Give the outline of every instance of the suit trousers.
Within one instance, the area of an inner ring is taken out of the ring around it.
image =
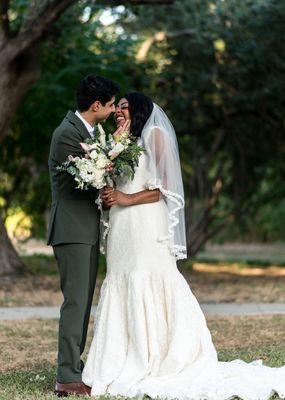
[[[53,246],[54,253],[57,261],[60,278],[60,284],[64,299],[60,312],[58,343],[58,354],[57,381],[61,383],[67,383],[81,381],[82,377],[81,372],[83,364],[80,357],[84,350],[85,346],[92,303],[98,269],[99,239],[95,245],[76,243],[64,244]]]

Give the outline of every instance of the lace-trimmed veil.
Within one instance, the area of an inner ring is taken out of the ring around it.
[[[185,203],[180,161],[177,140],[174,128],[164,111],[158,105],[154,103],[154,107],[152,112],[142,131],[142,144],[146,151],[148,158],[148,169],[149,179],[146,187],[151,190],[158,188],[164,197],[168,208],[168,235],[157,240],[161,241],[168,240],[171,253],[178,259],[187,258],[184,208]]]

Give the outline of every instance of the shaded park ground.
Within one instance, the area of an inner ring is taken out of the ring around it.
[[[285,247],[281,245],[272,246],[248,245],[226,245],[222,246],[212,246],[201,252],[195,260],[184,262],[178,265],[180,270],[189,284],[198,301],[203,303],[234,302],[240,303],[249,302],[285,302]],[[26,254],[23,258],[28,268],[34,274],[18,278],[1,278],[0,299],[0,307],[33,306],[59,306],[62,301],[62,295],[60,291],[56,262],[51,253],[51,249],[44,245],[32,243],[29,247],[21,249]],[[101,285],[105,275],[105,267],[103,258],[101,258],[94,299],[94,305],[97,302]],[[45,250],[48,254],[36,254],[35,252]]]
[[[199,301],[204,303],[235,302],[239,303],[250,302],[285,302],[285,263],[280,252],[278,259],[273,251],[271,261],[269,252],[266,257],[258,252],[253,256],[252,248],[248,257],[242,251],[242,261],[231,248],[221,253],[221,247],[202,252],[196,260],[180,264],[179,268]],[[40,400],[57,398],[52,393],[55,375],[58,319],[38,319],[34,318],[26,320],[1,321],[0,330],[0,400],[25,399]],[[239,358],[249,362],[261,358],[266,365],[277,367],[285,364],[285,345],[284,341],[285,315],[254,316],[206,316],[207,322],[221,362]],[[0,278],[3,282],[0,291],[1,307],[26,306],[49,306],[60,305],[62,301],[55,259],[50,255],[34,255],[23,256],[29,270],[34,274],[19,278]],[[100,288],[105,275],[105,265],[101,258],[94,303],[96,304]],[[93,333],[94,318],[91,316],[86,351],[88,351]],[[275,395],[271,399],[280,399]]]

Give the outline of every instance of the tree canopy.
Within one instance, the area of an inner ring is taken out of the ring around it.
[[[118,6],[113,2],[109,8],[104,4],[77,2],[50,27],[48,39],[43,42],[38,53],[41,74],[22,101],[13,119],[11,134],[4,141],[0,151],[0,168],[2,211],[4,217],[18,206],[32,217],[34,233],[45,235],[44,219],[50,203],[47,164],[49,144],[52,132],[68,110],[74,107],[74,90],[83,75],[95,72],[117,81],[121,86],[121,93],[135,89],[149,95],[166,110],[174,124],[179,140],[187,204],[186,215],[188,238],[188,249],[193,256],[207,240],[218,235],[224,227],[234,237],[241,234],[244,227],[259,239],[275,237],[271,229],[277,229],[278,236],[284,239],[280,221],[284,220],[284,126],[285,58],[284,40],[285,4],[276,0],[214,1],[182,0],[170,4],[140,5],[129,4]],[[268,224],[271,211],[279,223]],[[13,7],[23,8],[26,2],[15,1]],[[16,18],[11,29],[17,30],[19,22]],[[259,226],[251,228],[256,222]]]

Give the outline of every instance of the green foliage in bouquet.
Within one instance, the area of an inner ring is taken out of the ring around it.
[[[85,153],[82,157],[75,157],[69,155],[67,161],[57,167],[58,170],[67,172],[73,176],[77,184],[76,188],[83,190],[87,190],[91,187],[99,189],[115,181],[117,177],[121,177],[127,180],[133,180],[136,166],[138,166],[140,156],[144,150],[143,146],[138,145],[135,138],[130,136],[129,132],[121,132],[118,136],[109,135],[106,141],[106,135],[101,125],[98,124],[99,132],[99,136],[95,138],[89,138],[80,144]]]
[[[114,178],[118,176],[122,176],[129,180],[133,180],[135,171],[135,167],[137,167],[139,162],[139,157],[145,150],[144,148],[136,144],[135,138],[130,138],[131,141],[128,147],[113,160],[114,164],[115,164],[114,169],[114,175],[113,173]]]

